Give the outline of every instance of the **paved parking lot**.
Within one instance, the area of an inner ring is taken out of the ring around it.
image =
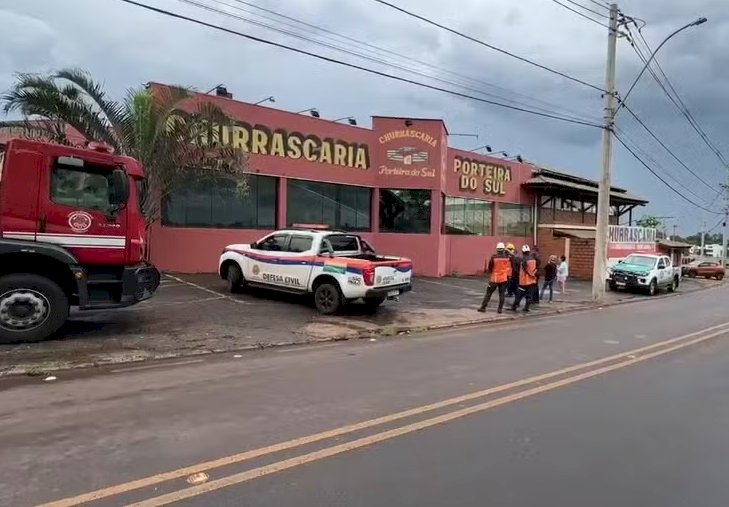
[[[72,366],[111,363],[221,351],[228,351],[325,340],[352,338],[380,334],[391,335],[457,324],[514,318],[510,315],[497,316],[493,311],[484,315],[475,312],[483,296],[484,280],[475,277],[417,278],[414,282],[414,290],[401,298],[400,302],[386,302],[375,315],[368,314],[362,305],[353,305],[337,316],[320,316],[306,298],[257,290],[231,296],[225,290],[225,283],[214,275],[165,275],[156,297],[127,309],[74,314],[57,338],[40,343],[0,346],[0,374],[47,370]],[[556,295],[555,305],[542,304],[534,313],[568,309],[589,300],[589,284],[573,281],[565,295]],[[704,286],[707,282],[690,280],[682,288],[686,291]],[[644,297],[627,294],[612,294],[612,298]]]

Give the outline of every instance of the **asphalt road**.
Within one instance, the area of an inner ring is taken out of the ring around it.
[[[722,288],[694,294],[548,318],[410,337],[265,351],[237,358],[230,354],[192,360],[59,374],[54,382],[38,378],[4,379],[0,384],[0,504],[16,507],[76,497],[59,505],[162,505],[229,506],[540,505],[725,506],[729,488],[725,477],[729,443],[729,314],[724,308],[729,289]]]

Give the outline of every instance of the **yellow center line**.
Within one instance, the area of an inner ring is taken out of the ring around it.
[[[379,433],[357,439],[353,441],[333,446],[235,474],[203,484],[162,495],[129,505],[126,507],[159,507],[265,476],[350,451],[445,423],[509,403],[533,396],[620,369],[697,344],[726,333],[727,329],[720,331],[685,342],[638,357],[592,370],[543,385],[532,388],[476,405]]]
[[[591,361],[578,364],[554,371],[522,379],[444,400],[333,429],[255,449],[157,474],[40,505],[39,507],[70,507],[113,496],[213,469],[235,464],[268,455],[392,422],[498,393],[600,365],[630,356],[636,356],[660,347],[664,347],[701,334],[729,326],[729,321],[702,330]]]

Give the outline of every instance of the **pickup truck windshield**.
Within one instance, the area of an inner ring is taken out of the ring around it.
[[[654,257],[635,255],[631,255],[624,259],[623,263],[638,266],[650,268],[655,264],[656,260]]]

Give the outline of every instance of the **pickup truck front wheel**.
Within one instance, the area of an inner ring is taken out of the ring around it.
[[[226,278],[228,291],[231,293],[236,293],[240,292],[245,282],[241,269],[237,263],[232,263],[227,267]]]
[[[648,287],[648,294],[651,296],[655,296],[658,292],[658,287],[656,279],[652,279]]]
[[[338,286],[332,283],[322,283],[316,287],[314,294],[314,301],[317,311],[322,314],[327,315],[335,314],[343,304],[343,298]]]

